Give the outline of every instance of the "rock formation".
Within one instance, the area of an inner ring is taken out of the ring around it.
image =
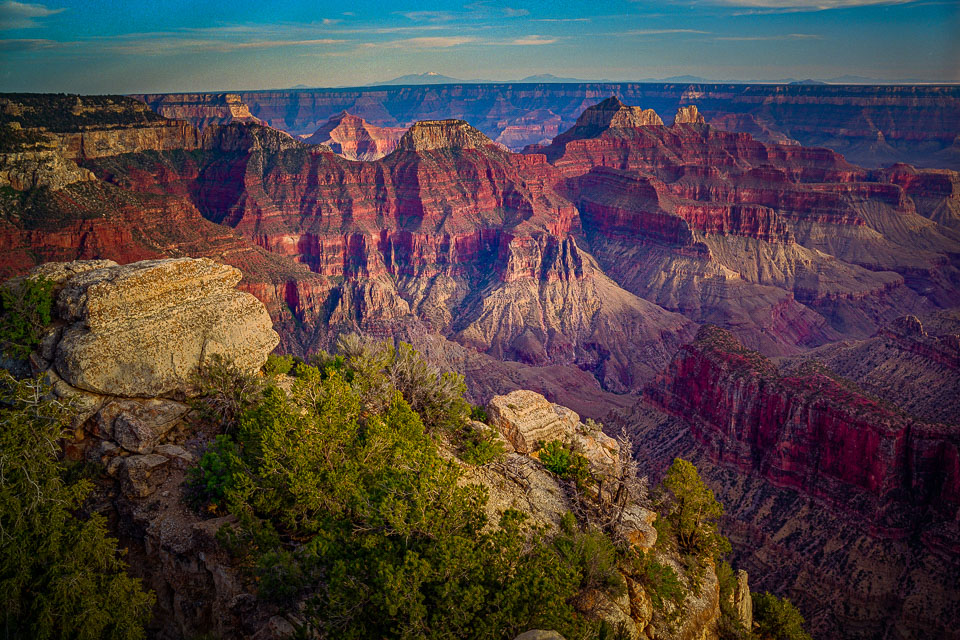
[[[550,527],[558,527],[562,516],[573,508],[570,497],[550,474],[535,460],[539,446],[537,442],[560,441],[587,458],[592,470],[601,477],[614,478],[617,471],[619,443],[601,431],[599,425],[581,423],[576,413],[565,407],[550,403],[542,396],[528,390],[518,390],[506,395],[494,397],[486,407],[492,425],[508,443],[508,454],[499,466],[477,471],[474,477],[488,487],[491,498],[490,508],[496,510],[511,507],[527,512],[538,522]],[[688,593],[679,622],[667,625],[659,612],[655,618],[653,607],[644,586],[629,573],[622,573],[627,589],[619,598],[612,598],[598,589],[582,595],[581,606],[616,629],[620,625],[630,638],[638,640],[700,638],[707,640],[716,638],[720,611],[718,582],[712,565],[707,565],[700,591]],[[652,524],[657,514],[633,502],[625,511],[618,527],[621,538],[642,550],[652,553],[658,535]],[[503,480],[521,478],[522,491]],[[747,608],[750,595],[740,595],[740,608]],[[532,631],[520,637],[541,637],[542,631]],[[673,565],[678,558],[663,556],[661,560]],[[591,500],[595,500],[597,491],[593,490]]]
[[[401,138],[398,144],[398,149],[406,151],[421,152],[449,149],[475,149],[480,150],[497,145],[466,122],[461,120],[438,120],[436,121],[421,121],[414,124]]]
[[[362,119],[344,111],[331,117],[329,121],[304,140],[307,144],[320,144],[328,146],[333,152],[349,160],[371,161],[380,159],[395,149],[400,139],[407,130],[402,127],[377,127],[368,123]]]
[[[234,290],[240,271],[206,260],[172,259],[141,262],[120,266],[108,260],[42,264],[26,277],[44,277],[54,282],[56,299],[54,318],[29,362],[51,384],[54,396],[73,405],[72,437],[65,442],[66,457],[100,465],[115,487],[99,496],[95,508],[113,515],[120,534],[130,547],[131,568],[158,594],[153,637],[190,637],[200,628],[259,639],[274,638],[269,612],[249,606],[253,596],[243,591],[241,578],[214,536],[222,521],[200,519],[183,504],[182,488],[185,469],[197,461],[198,447],[183,436],[191,406],[181,401],[197,392],[193,376],[206,364],[247,371],[259,370],[278,340],[263,305],[251,295]]]
[[[518,453],[528,454],[536,452],[540,447],[540,443],[559,441],[582,453],[588,460],[592,468],[602,471],[615,465],[619,451],[619,445],[617,441],[603,433],[599,426],[589,426],[580,422],[579,416],[569,408],[548,402],[542,395],[528,390],[518,390],[506,395],[493,397],[487,406],[492,424],[497,427]]]
[[[705,122],[703,115],[699,113],[696,105],[690,105],[679,108],[674,119],[673,124],[704,124]]]
[[[241,277],[240,270],[203,259],[182,258],[141,262],[122,266],[103,266],[56,281],[62,288],[57,299],[57,315],[65,324],[49,354],[58,375],[72,386],[89,392],[127,397],[160,397],[188,390],[198,368],[218,357],[229,357],[237,368],[256,371],[279,341],[265,308],[254,296],[234,290]],[[44,265],[31,272],[31,277],[43,277],[55,271],[57,275],[67,275],[72,266]]]

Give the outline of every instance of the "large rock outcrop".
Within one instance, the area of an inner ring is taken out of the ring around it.
[[[679,108],[674,119],[673,124],[704,124],[705,120],[702,114],[700,114],[696,105],[690,105]]]
[[[239,270],[204,259],[181,258],[140,262],[124,266],[100,264],[83,272],[84,265],[43,265],[30,274],[36,276],[55,276],[60,289],[57,301],[57,316],[63,324],[44,355],[49,356],[58,375],[70,385],[91,393],[117,396],[150,398],[188,393],[198,369],[220,356],[242,370],[257,370],[279,341],[265,308],[254,296],[234,290],[241,277]]]
[[[536,452],[542,443],[557,441],[571,445],[576,450],[584,454],[593,468],[602,473],[616,464],[620,447],[616,440],[603,433],[599,426],[581,423],[579,416],[569,408],[550,402],[540,394],[527,390],[518,390],[502,396],[496,396],[489,401],[488,410],[491,420],[518,453],[529,454]]]
[[[483,149],[497,146],[494,142],[463,120],[451,120],[420,121],[414,124],[400,139],[397,148],[407,151],[431,151],[447,149]]]
[[[310,136],[304,139],[304,143],[326,145],[335,153],[347,159],[367,161],[378,160],[394,150],[407,129],[400,127],[379,127],[369,124],[363,119],[344,111],[331,117],[329,121]]]
[[[186,468],[195,463],[201,451],[189,404],[181,401],[196,392],[194,375],[208,363],[249,374],[259,370],[278,341],[263,304],[251,295],[234,289],[241,276],[239,270],[206,259],[147,260],[122,266],[106,259],[45,264],[33,269],[26,277],[42,277],[54,282],[55,301],[54,318],[29,362],[52,388],[52,395],[73,408],[73,417],[63,445],[66,458],[95,464],[103,470],[90,507],[109,516],[118,533],[126,542],[131,569],[158,597],[149,636],[164,640],[195,636],[202,630],[229,637],[280,640],[294,629],[286,620],[274,620],[269,606],[260,608],[215,536],[223,520],[204,520],[185,505],[183,490]]]
[[[495,397],[486,405],[491,425],[505,442],[508,452],[499,463],[475,470],[468,478],[478,480],[489,489],[491,516],[509,507],[526,512],[538,525],[557,529],[564,514],[577,511],[587,527],[591,518],[605,518],[602,504],[611,505],[624,469],[619,442],[603,433],[601,425],[591,422],[581,423],[577,414],[566,407],[548,402],[543,396],[528,390],[519,390]],[[682,609],[671,612],[661,607],[655,611],[646,584],[628,567],[619,567],[626,589],[618,596],[596,588],[581,592],[575,605],[588,617],[605,621],[613,628],[623,630],[631,640],[715,640],[720,616],[719,585],[712,563],[704,565],[701,585],[695,589],[683,578],[687,591]],[[642,504],[643,497],[631,494],[622,515],[608,526],[608,533],[671,566],[681,575],[685,575],[678,555],[654,549],[658,533],[652,524],[658,515]],[[594,475],[603,482],[580,493],[543,467],[538,458],[539,442],[559,441],[586,458]],[[749,593],[740,591],[736,603],[738,611],[749,607]],[[529,637],[540,637],[545,631],[529,631]],[[741,577],[745,590],[746,574]],[[478,424],[473,428],[488,428]]]

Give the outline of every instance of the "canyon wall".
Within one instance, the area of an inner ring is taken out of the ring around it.
[[[705,118],[719,128],[760,134],[765,141],[799,143],[806,146],[828,146],[860,165],[877,166],[902,161],[925,167],[960,168],[960,90],[955,86],[777,85],[631,83],[532,84],[491,83],[477,84],[259,91],[229,93],[136,95],[163,116],[187,119],[198,126],[233,120],[230,108],[237,96],[256,119],[297,135],[313,133],[332,116],[344,110],[377,126],[408,126],[419,120],[451,118],[466,119],[488,136],[518,150],[527,144],[539,143],[570,127],[585,108],[614,94],[629,104],[651,108],[667,123],[679,107],[696,104]]]
[[[734,546],[733,560],[751,572],[753,586],[787,595],[801,608],[817,637],[912,639],[932,637],[957,638],[960,597],[955,587],[960,547],[960,432],[955,425],[922,421],[888,401],[874,397],[813,359],[802,358],[783,361],[778,365],[742,345],[727,332],[708,325],[701,328],[695,341],[680,349],[668,369],[645,390],[644,399],[629,411],[614,412],[607,422],[628,428],[640,444],[636,453],[651,469],[665,470],[678,455],[694,462],[725,506],[724,527]],[[924,341],[923,336],[900,325],[916,324],[908,319],[889,329],[897,340]],[[878,345],[856,352],[863,366],[884,366],[872,360]],[[894,370],[909,366],[910,359],[892,360]],[[912,370],[921,375],[925,368],[914,360]],[[953,371],[945,375],[954,386],[959,376]]]

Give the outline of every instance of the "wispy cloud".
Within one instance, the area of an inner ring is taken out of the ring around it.
[[[175,54],[208,52],[225,53],[245,50],[272,49],[291,47],[314,47],[347,43],[351,40],[327,38],[295,40],[257,40],[239,41],[177,37],[147,37],[145,38],[128,38],[116,43],[105,42],[99,43],[104,49],[116,54],[139,55],[151,54],[155,55],[177,53]]]
[[[464,36],[426,36],[422,37],[408,38],[383,42],[368,42],[360,44],[361,48],[370,49],[400,49],[404,48],[419,49],[433,49],[454,47],[478,42],[477,38]]]
[[[515,46],[519,45],[522,46],[548,45],[557,42],[557,38],[535,35],[528,35],[504,42],[492,42],[489,44],[503,44]]]
[[[397,12],[397,14],[417,22],[446,22],[453,19],[454,15],[448,12],[442,11],[409,11],[407,12]]]
[[[794,33],[789,34],[783,34],[763,36],[725,36],[715,37],[714,40],[725,41],[766,41],[789,40],[817,40],[822,39],[822,36],[814,34]]]
[[[487,39],[468,36],[433,36],[398,39],[384,42],[366,42],[359,45],[359,49],[442,49],[466,45],[487,47],[500,46],[531,46],[548,45],[557,42],[558,38],[539,35],[528,35],[506,40]]]
[[[521,17],[530,15],[528,9],[519,9],[507,7],[502,9],[503,14],[507,17]]]
[[[41,4],[22,3],[12,0],[0,3],[0,30],[6,30],[28,28],[40,26],[39,19],[63,12],[66,9],[51,9]]]
[[[920,0],[708,0],[711,4],[742,8],[752,9],[741,14],[763,13],[811,12],[882,5],[893,5],[914,3]]]
[[[706,34],[711,32],[701,30],[689,29],[641,29],[637,30],[630,30],[625,32],[621,32],[617,35],[635,36],[644,35],[684,34]]]
[[[529,21],[534,22],[563,23],[572,22],[590,22],[591,18],[583,18],[533,18]]]
[[[60,48],[69,44],[47,39],[0,39],[0,51],[10,52],[25,51]]]

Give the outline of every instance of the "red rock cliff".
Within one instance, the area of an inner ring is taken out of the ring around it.
[[[864,394],[850,383],[814,363],[785,374],[757,353],[744,348],[728,333],[713,326],[702,327],[694,343],[682,347],[665,373],[644,393],[648,402],[687,421],[695,438],[707,447],[712,458],[748,473],[758,473],[778,485],[794,488],[840,507],[861,512],[878,531],[898,535],[914,530],[921,519],[917,514],[929,509],[939,521],[952,522],[960,506],[960,431],[955,427],[920,423],[898,410]]]

